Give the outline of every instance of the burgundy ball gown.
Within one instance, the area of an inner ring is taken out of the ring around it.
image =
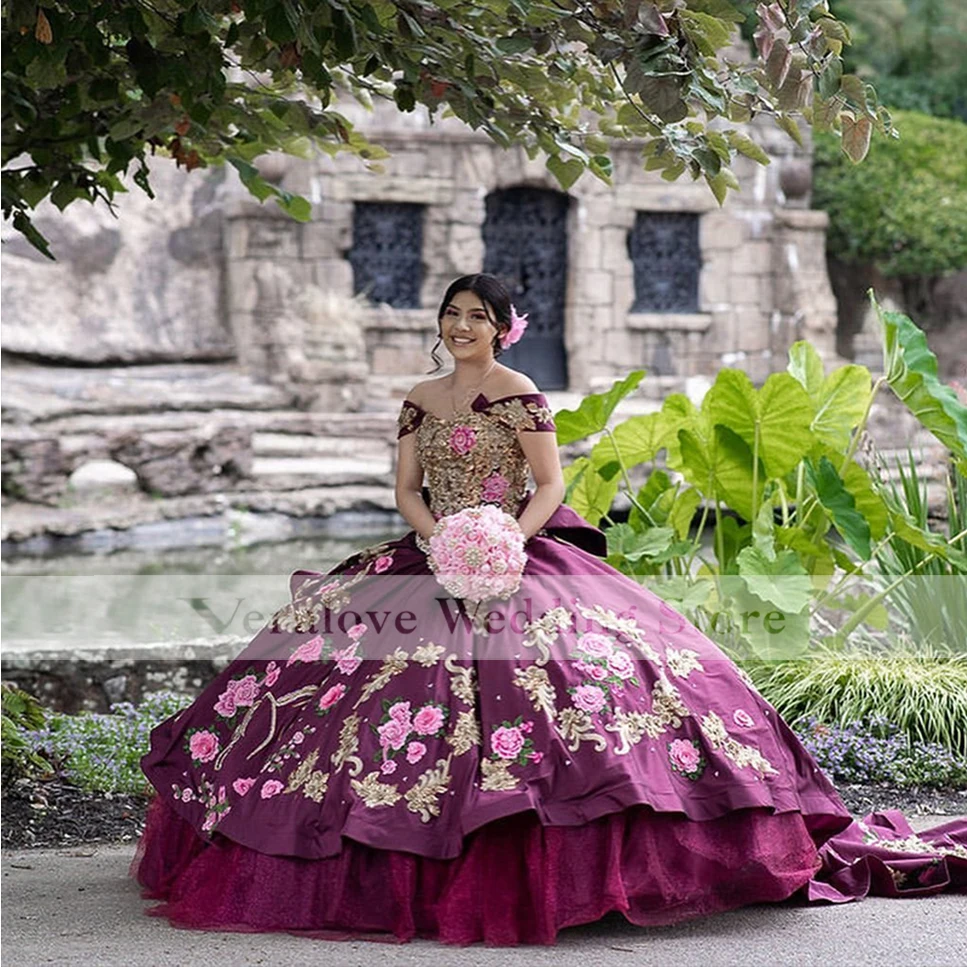
[[[436,938],[447,943],[553,943],[559,930],[619,911],[634,924],[660,925],[753,903],[788,899],[842,901],[868,895],[913,896],[967,887],[967,818],[916,835],[895,810],[854,822],[834,788],[791,730],[733,662],[658,597],[606,564],[604,535],[562,504],[528,545],[523,594],[531,605],[518,622],[481,634],[479,622],[436,585],[412,530],[398,540],[362,549],[327,574],[299,569],[290,578],[291,600],[188,708],[156,727],[141,765],[156,791],[132,870],[148,897],[165,901],[148,911],[190,929],[300,932],[321,937]],[[555,430],[547,399],[540,393],[476,399],[466,417],[442,419],[405,400],[399,418],[399,436],[415,432],[429,506],[437,516],[489,501],[518,516],[527,500],[527,463],[516,434]]]

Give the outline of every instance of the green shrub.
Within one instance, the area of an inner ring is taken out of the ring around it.
[[[58,764],[63,774],[82,788],[98,792],[147,793],[150,788],[140,768],[140,759],[148,750],[150,732],[158,724],[177,712],[191,701],[189,696],[165,692],[159,692],[146,697],[138,708],[128,703],[112,705],[112,714],[84,713],[76,715],[49,712],[42,727],[28,734],[29,742],[35,750],[44,752]]]
[[[750,660],[741,663],[765,698],[790,722],[813,717],[826,724],[844,726],[878,714],[897,726],[911,742],[937,743],[961,755],[967,755],[967,655],[942,652],[919,643],[915,646],[898,645],[889,651],[868,651],[836,652],[820,649],[813,658],[777,662]]]
[[[813,205],[829,213],[828,252],[847,263],[872,263],[887,276],[935,276],[967,266],[967,125],[959,121],[939,119],[913,112],[898,111],[893,115],[900,139],[876,139],[862,165],[853,165],[841,150],[838,136],[817,133],[815,144]]]
[[[4,779],[11,774],[27,772],[34,768],[45,770],[50,768],[45,759],[34,751],[29,740],[28,731],[42,726],[44,721],[43,708],[36,698],[13,684],[4,682],[0,688],[2,700],[2,744],[0,755]]]

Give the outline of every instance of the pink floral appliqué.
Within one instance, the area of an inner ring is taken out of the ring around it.
[[[319,700],[318,707],[322,712],[326,712],[342,698],[346,691],[346,684],[339,683],[329,688],[322,696]]]
[[[510,481],[497,471],[495,471],[482,481],[481,500],[498,502],[502,501],[510,485]]]
[[[572,701],[575,707],[582,711],[594,714],[601,711],[606,703],[606,695],[602,688],[591,684],[583,684],[574,689],[572,696]]]
[[[281,670],[275,661],[270,661],[266,669],[265,677],[262,684],[266,688],[271,688],[276,682],[281,674]]]
[[[427,748],[424,743],[417,741],[411,741],[407,747],[407,763],[414,764],[419,762],[427,752]]]
[[[283,783],[278,780],[272,779],[265,782],[261,790],[261,799],[269,799],[281,793],[284,787]]]
[[[475,430],[471,427],[463,425],[459,425],[453,428],[449,440],[450,447],[456,453],[460,455],[464,455],[470,452],[476,446],[477,435]]]
[[[743,728],[750,728],[755,725],[755,721],[751,715],[748,712],[741,708],[737,708],[733,714],[733,720],[735,724]]]
[[[232,718],[239,707],[249,707],[253,705],[259,693],[260,687],[254,674],[249,674],[240,679],[230,681],[225,690],[220,696],[214,707],[216,713],[225,718]]]
[[[206,730],[193,733],[189,740],[189,750],[193,759],[199,762],[206,763],[215,758],[219,750],[219,741],[215,734]]]
[[[352,645],[344,649],[333,651],[331,657],[336,662],[336,666],[340,673],[346,675],[350,675],[354,673],[362,662],[362,658],[356,654],[357,645],[354,641]]]
[[[676,739],[668,743],[668,754],[672,769],[692,780],[699,779],[705,767],[705,760],[698,745],[694,740]]]
[[[374,567],[375,573],[382,573],[392,566],[393,560],[392,555],[382,555],[375,560]]]
[[[296,649],[288,659],[286,663],[286,667],[298,662],[310,662],[319,661],[324,643],[322,637],[317,635],[305,642]]]
[[[244,796],[256,783],[256,779],[252,778],[240,777],[235,780],[232,785],[233,790],[240,796]]]
[[[442,710],[438,707],[432,705],[428,705],[418,711],[413,719],[413,729],[421,735],[432,735],[440,730],[444,723],[444,715]]]

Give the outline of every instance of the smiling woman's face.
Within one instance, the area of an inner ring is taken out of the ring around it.
[[[469,359],[479,357],[493,356],[492,341],[498,331],[487,315],[493,316],[493,310],[486,308],[480,297],[471,291],[465,290],[455,294],[445,309],[441,321],[442,338],[447,348],[455,357]]]

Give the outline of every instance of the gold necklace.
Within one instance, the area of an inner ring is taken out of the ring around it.
[[[461,406],[457,406],[455,387],[451,387],[451,395],[453,403],[454,416],[457,416],[464,412],[469,411],[470,396],[475,390],[479,391],[489,374],[497,364],[497,360],[495,358],[476,386],[471,388],[469,392],[465,393]],[[476,399],[475,395],[472,399]]]

